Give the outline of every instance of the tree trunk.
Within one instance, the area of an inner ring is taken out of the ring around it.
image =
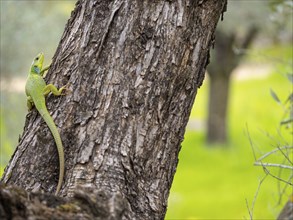
[[[240,63],[243,57],[244,53],[235,54],[234,48],[237,46],[241,49],[247,49],[255,38],[257,33],[257,29],[252,26],[247,32],[246,36],[242,39],[237,39],[236,32],[229,33],[225,33],[221,31],[216,31],[216,40],[214,53],[212,55],[212,61],[208,67],[208,73],[210,77],[209,102],[208,110],[207,137],[207,142],[212,143],[227,143],[227,111],[229,99],[229,89],[231,81],[231,77],[232,72]]]
[[[78,188],[88,188],[112,195],[119,194],[126,208],[121,219],[164,219],[169,192],[178,161],[178,155],[186,126],[197,89],[202,84],[217,21],[225,9],[226,0],[186,1],[138,1],[122,0],[110,1],[80,0],[71,16],[52,62],[47,81],[61,86],[68,83],[71,94],[58,98],[51,96],[47,99],[47,106],[61,134],[65,153],[65,178],[60,195],[64,197],[72,197]],[[34,110],[28,115],[22,137],[12,159],[5,170],[2,181],[10,185],[14,184],[29,191],[54,192],[57,184],[58,172],[58,160],[56,147],[51,134],[38,113]]]
[[[208,125],[207,135],[207,139],[209,143],[225,143],[227,139],[227,131],[226,122],[228,103],[229,89],[230,79],[224,75],[219,74],[212,77],[210,81],[209,94],[208,117],[207,125]]]
[[[277,216],[277,220],[292,220],[293,218],[293,193],[289,198],[289,199],[281,211],[278,217]]]

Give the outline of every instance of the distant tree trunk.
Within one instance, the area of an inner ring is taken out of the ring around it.
[[[65,150],[65,181],[61,190],[61,196],[71,198],[75,195],[78,188],[88,188],[93,191],[102,191],[93,199],[79,195],[78,199],[92,204],[95,199],[107,200],[112,206],[111,210],[120,210],[119,219],[163,219],[166,211],[168,196],[178,162],[178,155],[188,119],[198,87],[202,84],[217,21],[225,9],[226,0],[186,1],[139,1],[121,0],[111,1],[79,0],[71,16],[53,60],[47,81],[59,85],[69,84],[71,94],[58,98],[52,96],[48,98],[48,108],[60,130]],[[57,184],[58,172],[57,152],[54,141],[47,127],[34,109],[28,116],[22,137],[12,159],[6,169],[2,181],[10,185],[14,184],[29,191],[40,191],[54,193]]]
[[[257,29],[253,27],[248,30],[246,37],[240,42],[241,43],[237,42],[236,33],[226,33],[219,31],[216,32],[216,40],[214,52],[212,58],[212,62],[208,66],[208,73],[210,77],[209,97],[207,131],[207,141],[210,143],[227,143],[227,111],[229,99],[230,76],[232,72],[240,63],[243,57],[244,53],[236,54],[233,48],[237,46],[242,49],[247,49],[255,37],[257,33]]]
[[[293,220],[293,193],[289,198],[289,199],[283,208],[278,217],[277,220]]]
[[[228,103],[230,80],[228,75],[222,74],[220,72],[216,72],[220,73],[210,78],[209,94],[208,109],[208,114],[207,139],[209,143],[225,143],[227,139],[227,129],[226,122]]]

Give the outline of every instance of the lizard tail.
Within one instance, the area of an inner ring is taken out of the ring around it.
[[[37,108],[42,117],[48,126],[54,138],[55,142],[57,146],[58,153],[59,159],[59,176],[57,188],[55,194],[56,195],[58,194],[61,188],[64,176],[64,154],[63,147],[60,135],[55,124],[46,107],[43,106],[40,108],[36,105]]]

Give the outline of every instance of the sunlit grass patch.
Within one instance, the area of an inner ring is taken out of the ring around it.
[[[270,94],[270,88],[273,88],[280,97],[286,97],[290,91],[290,85],[284,75],[273,73],[264,78],[247,80],[237,80],[232,82],[229,107],[229,143],[225,145],[216,145],[210,146],[205,143],[204,129],[197,131],[187,130],[180,155],[178,167],[171,190],[166,219],[243,219],[249,217],[246,199],[250,208],[260,180],[265,176],[262,167],[253,166],[255,160],[249,138],[251,137],[258,157],[274,148],[278,142],[278,127],[284,110],[273,99]],[[260,188],[254,208],[254,219],[275,219],[282,205],[278,205],[279,194],[276,179],[266,178]],[[191,120],[195,119],[205,121],[206,117],[207,91],[208,84],[206,83],[198,94],[191,116]],[[283,204],[287,199],[285,195]]]

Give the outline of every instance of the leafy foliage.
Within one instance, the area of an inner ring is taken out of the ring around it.
[[[291,91],[285,100],[286,101],[281,102],[281,101],[276,93],[271,89],[271,95],[276,102],[281,105],[284,109],[284,114],[283,118],[280,123],[281,126],[285,126],[288,129],[290,129],[289,133],[293,134],[293,129],[292,125],[293,121],[293,91]],[[291,85],[291,89],[293,86],[293,74],[286,74],[287,78],[289,81]]]

